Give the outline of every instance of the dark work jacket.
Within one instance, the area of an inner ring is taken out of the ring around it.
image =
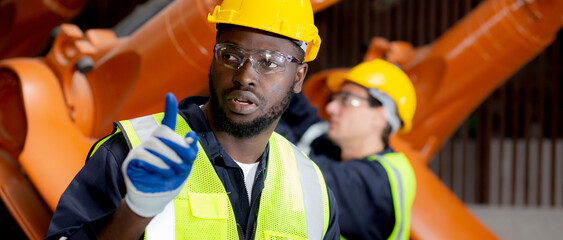
[[[71,239],[97,239],[97,234],[106,224],[126,194],[126,188],[121,170],[122,164],[129,150],[123,134],[117,133],[99,147],[97,151],[87,160],[85,165],[74,178],[61,197],[49,227],[46,239],[58,239],[62,236],[67,236]],[[192,130],[196,132],[203,148],[207,154],[227,192],[232,205],[239,232],[243,234],[245,239],[253,239],[254,228],[258,211],[259,199],[264,184],[269,146],[266,147],[257,170],[251,196],[252,200],[250,205],[249,203],[242,170],[226,152],[217,141],[206,120],[199,106],[207,102],[208,97],[190,97],[183,100],[178,106]],[[335,220],[338,215],[336,201],[333,192],[328,188],[330,208],[330,217],[328,229],[324,239],[339,239],[339,228]]]
[[[311,152],[309,156],[319,167],[323,173],[326,183],[334,193],[339,206],[341,234],[348,239],[387,239],[392,232],[395,224],[394,208],[392,194],[388,176],[383,166],[377,161],[370,161],[365,158],[352,160],[347,162],[340,162],[340,148],[326,138],[325,134],[316,139],[310,144]],[[311,105],[307,99],[301,94],[295,94],[292,99],[289,107],[283,115],[276,131],[284,136],[295,144],[297,144],[306,130],[312,125],[323,120],[318,116],[317,109]],[[381,152],[373,154],[384,154],[394,152],[390,147]]]

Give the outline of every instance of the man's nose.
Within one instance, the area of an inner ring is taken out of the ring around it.
[[[332,115],[336,114],[340,106],[339,107],[338,100],[336,99],[330,99],[328,103],[325,108],[326,112],[330,115]]]
[[[255,70],[253,66],[253,62],[251,58],[246,58],[241,67],[237,70],[235,75],[233,79],[234,82],[239,84],[242,86],[250,86],[254,87],[258,81],[259,77],[260,77],[259,73]]]

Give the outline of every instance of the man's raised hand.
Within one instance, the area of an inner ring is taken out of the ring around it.
[[[144,217],[151,217],[162,211],[166,205],[178,195],[184,185],[187,178],[190,172],[198,151],[197,140],[197,135],[192,130],[183,138],[175,132],[177,114],[178,110],[176,98],[173,94],[169,93],[166,96],[166,105],[162,125],[155,129],[149,138],[134,149],[130,151],[124,162],[122,169],[127,189],[127,193],[125,199],[130,209],[137,214]]]

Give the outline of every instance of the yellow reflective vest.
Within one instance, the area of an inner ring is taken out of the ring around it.
[[[264,185],[259,202],[259,208],[255,230],[255,239],[292,239],[296,240],[311,239],[322,239],[327,230],[329,219],[329,206],[327,190],[323,176],[317,166],[304,154],[296,147],[277,133],[273,133],[269,140],[270,149]],[[184,188],[173,202],[174,234],[176,239],[239,239],[236,221],[229,198],[225,189],[200,143],[198,143],[199,149],[198,154]],[[164,113],[152,115],[118,122],[119,130],[123,132],[131,148],[138,146],[143,140],[149,137],[152,132],[161,123]],[[191,129],[183,117],[179,114],[177,118],[176,131],[180,136],[185,136]]]
[[[395,217],[395,225],[393,230],[388,239],[407,240],[409,239],[410,224],[411,216],[411,209],[414,199],[416,191],[416,181],[413,169],[409,161],[403,153],[389,153],[384,155],[370,155],[367,159],[371,161],[378,161],[386,170],[389,180],[392,193]]]

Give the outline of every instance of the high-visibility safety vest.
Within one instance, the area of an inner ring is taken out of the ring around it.
[[[255,228],[254,239],[266,240],[275,239],[292,239],[296,240],[311,239],[322,239],[327,231],[329,220],[329,206],[327,190],[324,179],[318,167],[296,147],[277,133],[273,133],[269,140],[270,148],[266,176],[259,204],[259,209]],[[199,150],[190,174],[184,187],[173,202],[174,234],[176,239],[239,239],[236,221],[229,198],[225,189],[200,143],[198,143]],[[161,122],[164,114],[160,113],[134,119],[117,122],[119,128],[115,131],[122,131],[130,147],[134,148],[146,139]],[[180,136],[185,136],[191,129],[183,117],[179,114],[177,118],[176,131]]]
[[[378,161],[385,169],[387,173],[392,191],[395,219],[395,225],[393,230],[388,239],[407,240],[409,237],[411,214],[411,209],[416,191],[416,181],[413,168],[409,161],[403,153],[389,153],[382,155],[370,155],[367,159],[371,161]]]

